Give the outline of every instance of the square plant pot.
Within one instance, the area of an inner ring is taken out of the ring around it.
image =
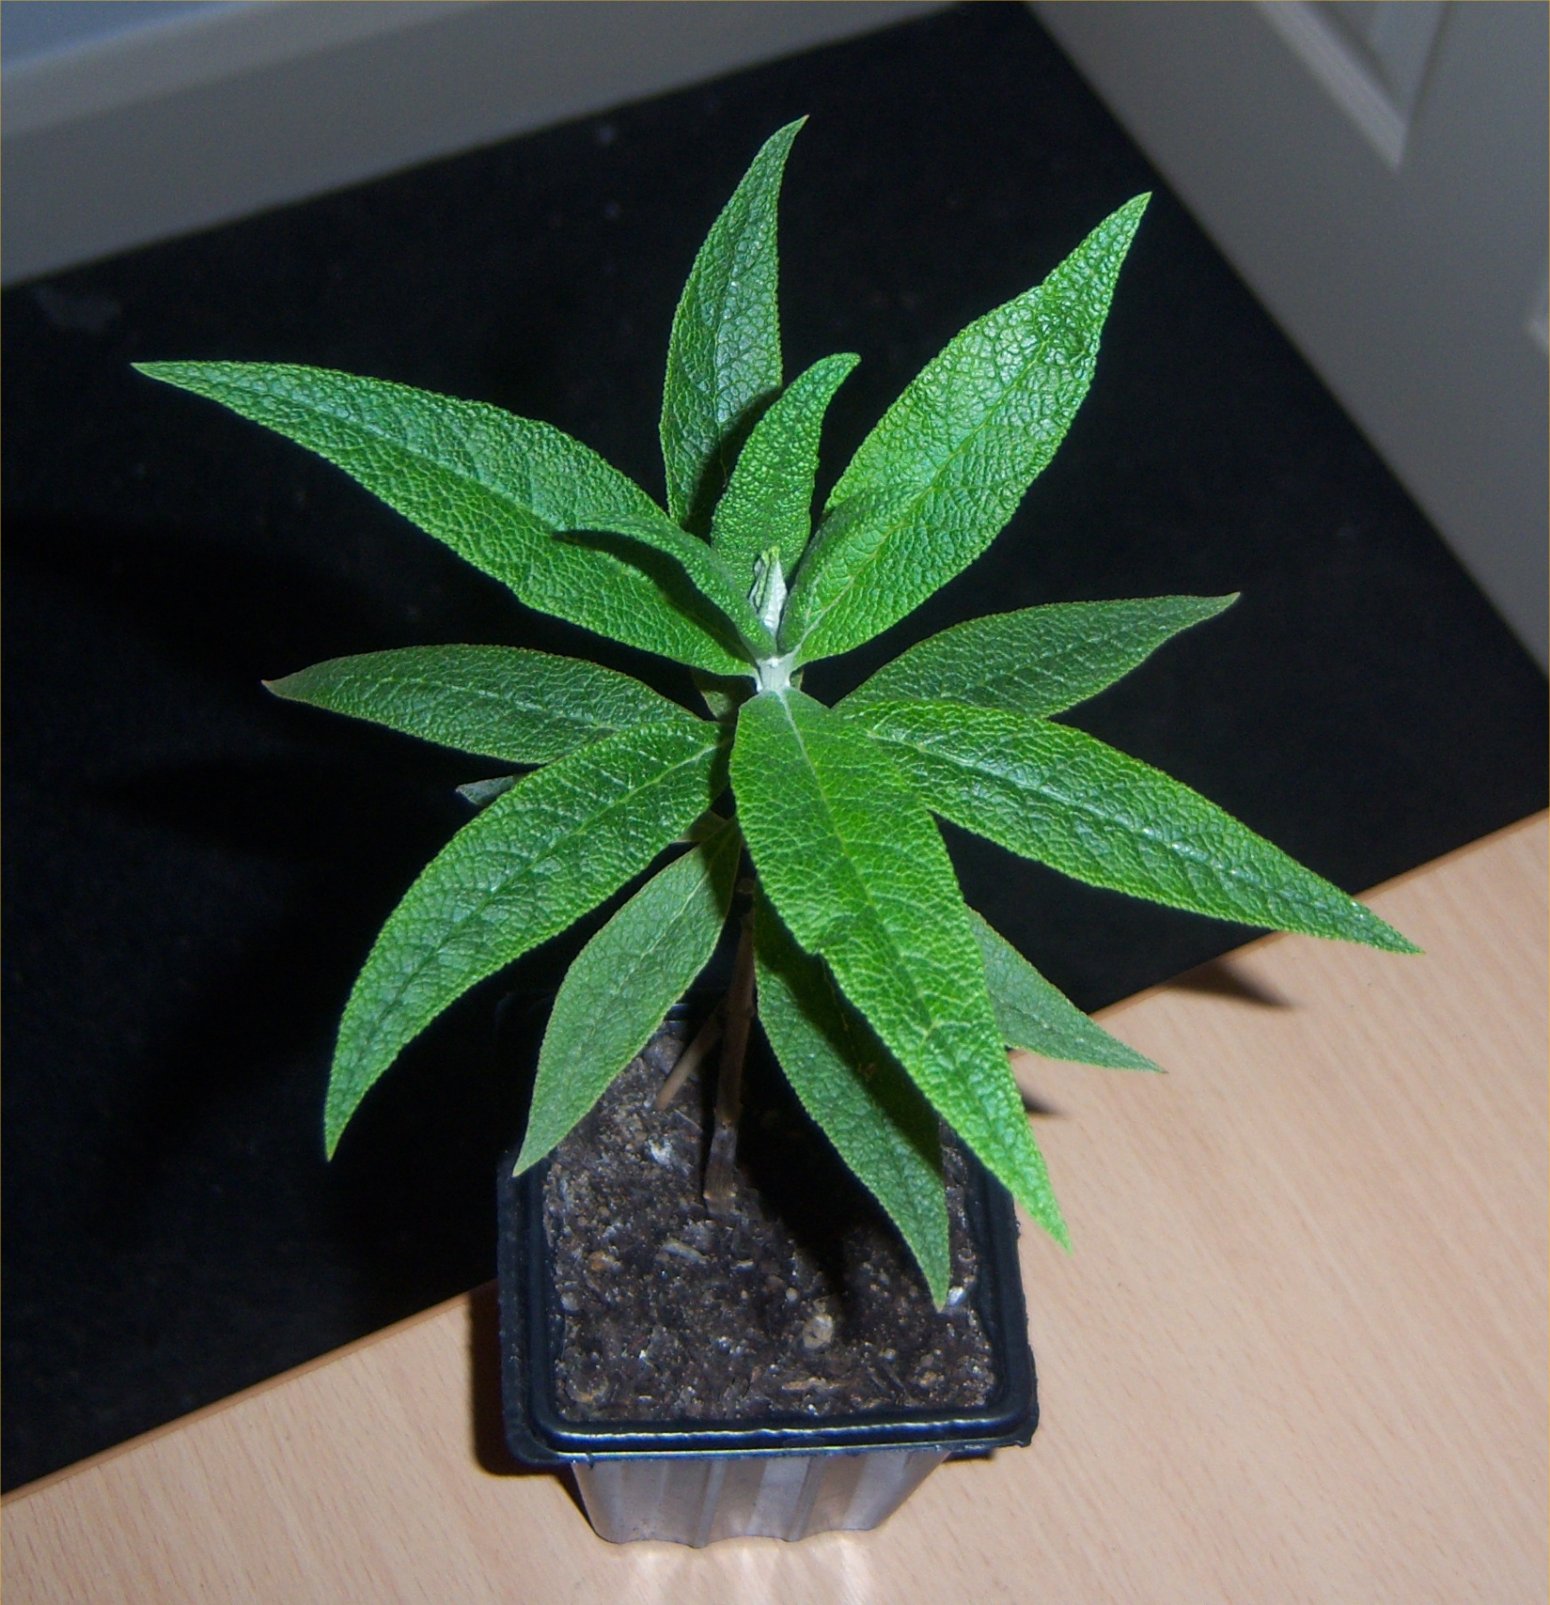
[[[510,1448],[528,1466],[571,1467],[588,1517],[599,1536],[614,1542],[654,1539],[700,1547],[725,1537],[766,1536],[792,1540],[832,1529],[869,1529],[883,1522],[941,1461],[1029,1443],[1037,1421],[1036,1388],[1017,1253],[1017,1226],[1010,1195],[966,1153],[952,1155],[956,1268],[967,1268],[954,1292],[954,1320],[977,1322],[988,1358],[976,1368],[978,1396],[968,1403],[947,1389],[934,1400],[913,1389],[907,1400],[831,1413],[808,1397],[805,1406],[719,1413],[699,1407],[632,1420],[580,1406],[556,1378],[573,1295],[559,1291],[546,1197],[551,1160],[513,1178],[514,1149],[499,1172],[499,1292],[505,1425]],[[616,1378],[652,1343],[639,1332],[618,1346]],[[706,1269],[676,1262],[661,1265],[661,1274],[691,1288]],[[561,1148],[561,1162],[586,1164],[585,1153],[564,1153],[566,1146],[598,1140],[585,1121]],[[723,1323],[708,1314],[695,1340],[709,1346]],[[807,1173],[803,1185],[821,1191],[849,1179]],[[610,1260],[625,1226],[613,1219],[608,1228]],[[606,1098],[639,1096],[640,1081],[633,1092],[617,1083]],[[660,1157],[660,1148],[648,1129],[641,1144]],[[680,1343],[685,1325],[681,1309],[672,1319]],[[712,1226],[697,1240],[703,1245],[719,1240]],[[747,1310],[753,1328],[762,1325],[758,1309]]]

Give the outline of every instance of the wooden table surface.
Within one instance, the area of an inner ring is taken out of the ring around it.
[[[729,1542],[698,1552],[655,1543],[610,1547],[592,1536],[562,1480],[512,1467],[499,1440],[492,1296],[482,1289],[133,1443],[14,1493],[2,1506],[5,1604],[110,1602],[541,1601],[716,1602],[1104,1602],[1533,1602],[1547,1593],[1547,823],[1542,815],[1392,883],[1370,900],[1428,952],[1404,959],[1302,938],[1272,937],[1104,1013],[1109,1027],[1173,1070],[1165,1078],[1020,1062],[1077,1249],[1069,1258],[1030,1230],[1021,1245],[1044,1416],[1032,1447],[939,1469],[891,1522],[872,1534]]]

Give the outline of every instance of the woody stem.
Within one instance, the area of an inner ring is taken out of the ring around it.
[[[722,1048],[718,1077],[714,1125],[703,1185],[703,1198],[710,1214],[722,1219],[730,1214],[734,1187],[738,1120],[741,1113],[743,1074],[753,1013],[754,971],[751,915],[743,916],[732,981],[724,1007]]]

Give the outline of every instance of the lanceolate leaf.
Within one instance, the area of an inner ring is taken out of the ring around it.
[[[1001,1036],[1009,1047],[1030,1051],[1049,1058],[1118,1069],[1158,1070],[1158,1066],[1108,1033],[1075,1006],[979,915],[971,911],[972,922],[985,964],[988,987]]]
[[[329,660],[266,684],[278,696],[376,723],[456,749],[530,766],[547,763],[585,744],[637,725],[680,719],[684,710],[630,677],[586,661],[524,649],[451,645],[382,651]]]
[[[949,1124],[1045,1227],[1064,1242],[1064,1228],[993,1018],[980,954],[945,849],[929,816],[881,750],[845,719],[796,690],[754,696],[740,708],[731,768],[742,828],[764,890],[799,946],[826,962],[843,992]]]
[[[779,389],[782,377],[777,296],[777,202],[786,159],[804,118],[781,129],[766,142],[699,250],[675,315],[669,344],[661,427],[669,512],[677,522],[701,534],[730,472],[737,435],[750,422],[755,406]]]
[[[759,875],[753,918],[759,1013],[798,1098],[900,1230],[940,1306],[952,1270],[938,1140],[941,1119],[1062,1244],[1067,1234],[1005,1048],[1114,1067],[1157,1068],[1086,1018],[964,903],[932,812],[1079,879],[1221,918],[1416,952],[1400,933],[1185,786],[1050,717],[1105,689],[1177,632],[1218,612],[1233,599],[1182,597],[1044,606],[972,621],[921,642],[831,711],[800,692],[803,666],[884,632],[970,564],[1002,529],[1065,436],[1090,384],[1116,279],[1149,197],[1121,206],[1041,284],[963,329],[907,387],[853,455],[809,538],[822,421],[855,356],[826,357],[782,390],[776,208],[796,121],[766,142],[699,250],[672,324],[661,420],[667,511],[590,449],[549,425],[397,384],[295,365],[171,362],[141,365],[146,375],[213,400],[317,453],[536,610],[688,666],[713,719],[698,719],[629,678],[578,660],[501,647],[418,648],[330,660],[272,683],[277,694],[527,769],[458,788],[477,814],[426,867],[385,923],[352,991],[339,1031],[323,1122],[329,1154],[372,1085],[423,1028],[471,987],[564,929],[675,850],[587,944],[562,985],[543,1045],[520,1171],[560,1142],[640,1049],[713,952],[731,906],[745,842]],[[736,820],[710,813],[729,770],[737,792]]]
[[[784,576],[793,572],[809,539],[822,419],[836,390],[859,360],[851,354],[840,354],[820,360],[794,380],[759,419],[738,456],[729,485],[716,510],[710,539],[717,553],[737,577],[745,596],[754,588],[754,563],[772,550]]]
[[[899,620],[976,558],[1011,517],[1028,486],[1053,456],[1088,388],[1117,274],[1149,197],[1141,195],[1108,218],[1042,284],[968,326],[913,381],[862,444],[829,497],[825,519],[794,584],[783,645],[804,662],[853,648]]]
[[[858,1013],[842,998],[824,964],[801,951],[763,898],[756,907],[755,932],[759,1016],[784,1072],[804,1107],[832,1142],[841,1157],[892,1218],[919,1265],[938,1308],[945,1303],[951,1274],[948,1222],[940,1164],[938,1116]]]
[[[656,512],[649,518],[616,517],[592,531],[571,534],[564,538],[617,551],[628,560],[630,543],[638,543],[680,565],[699,593],[726,618],[750,653],[764,656],[774,648],[773,636],[750,604],[745,589],[739,585],[720,558],[700,540],[684,531]]]
[[[940,701],[983,705],[1036,716],[1058,713],[1101,691],[1134,668],[1171,636],[1224,610],[1236,597],[1178,597],[1047,605],[973,619],[929,637],[883,667],[840,704],[849,712],[883,701]]]
[[[585,446],[551,426],[511,415],[489,405],[455,400],[397,384],[289,365],[172,362],[140,365],[140,372],[216,401],[321,455],[470,563],[509,587],[525,604],[624,643],[718,674],[746,673],[746,656],[727,622],[703,602],[676,558],[631,545],[627,559],[594,543],[555,539],[558,533],[664,522],[664,516],[646,494]]]
[[[1374,914],[1181,783],[1078,730],[993,709],[926,703],[883,703],[857,712],[905,771],[933,810],[957,824],[1083,881],[1214,917],[1320,936],[1348,939],[1391,951],[1415,952],[1413,945]]]
[[[324,1113],[329,1153],[362,1098],[407,1043],[468,988],[574,922],[643,868],[709,806],[715,792],[717,727],[686,714],[672,721],[641,726],[591,744],[525,777],[464,827],[413,884],[385,925],[353,989],[341,1025]]]
[[[727,918],[743,843],[734,823],[722,819],[689,851],[652,877],[589,941],[569,970],[555,1000],[541,1048],[528,1126],[515,1171],[521,1173],[560,1142],[639,1052],[710,959]]]

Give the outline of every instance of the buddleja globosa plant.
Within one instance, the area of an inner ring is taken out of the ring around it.
[[[1221,611],[1233,598],[1175,597],[1033,607],[961,623],[910,648],[832,708],[799,689],[803,667],[862,644],[903,618],[986,549],[1059,445],[1089,385],[1114,284],[1148,198],[1140,195],[1101,223],[1043,283],[969,325],[917,376],[860,445],[811,526],[821,421],[857,357],[834,354],[784,382],[776,307],[776,202],[796,122],[767,141],[698,253],[671,328],[661,426],[667,510],[578,441],[543,423],[390,383],[298,366],[168,362],[140,371],[214,400],[322,455],[535,609],[691,668],[711,717],[701,717],[626,676],[585,661],[512,647],[450,646],[377,652],[322,663],[271,684],[276,693],[527,769],[462,828],[409,889],[372,948],[343,1015],[325,1109],[329,1152],[370,1087],[416,1033],[469,988],[570,925],[680,846],[586,944],[559,990],[543,1043],[520,1169],[546,1155],[591,1107],[706,965],[730,916],[744,922],[743,987],[799,1099],[900,1229],[939,1304],[949,1283],[948,1229],[938,1151],[939,1115],[1057,1240],[1067,1234],[1008,1063],[1007,1046],[1106,1067],[1151,1067],[1079,1012],[964,903],[933,814],[1085,882],[1233,921],[1413,951],[1386,923],[1183,785],[1052,717],[1107,687],[1176,633]]]

